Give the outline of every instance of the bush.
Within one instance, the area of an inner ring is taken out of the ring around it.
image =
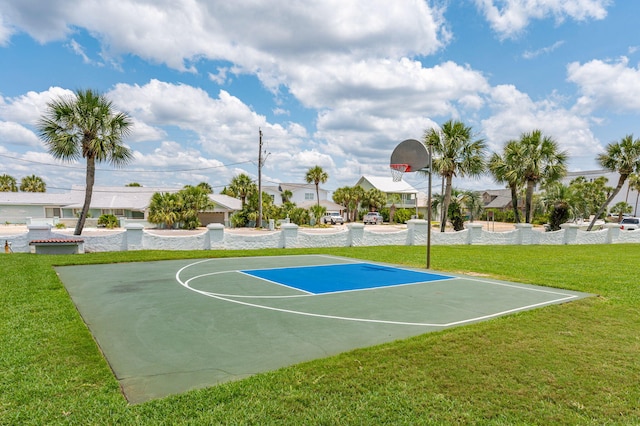
[[[111,229],[119,227],[119,222],[118,218],[114,215],[110,214],[103,214],[98,218],[98,222],[97,222],[99,226],[103,226],[109,229]]]

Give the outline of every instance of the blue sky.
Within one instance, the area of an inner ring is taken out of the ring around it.
[[[420,139],[426,130],[453,118],[471,126],[478,138],[485,138],[490,152],[501,150],[504,143],[536,128],[555,139],[570,156],[570,171],[597,169],[596,156],[608,144],[630,134],[640,135],[640,33],[636,30],[640,2],[603,0],[459,0],[455,1],[383,0],[269,2],[182,0],[52,0],[47,2],[0,0],[0,171],[19,179],[32,173],[44,178],[49,190],[63,190],[84,183],[84,162],[63,164],[51,158],[37,136],[34,125],[51,99],[72,94],[75,89],[98,89],[135,120],[134,132],[125,142],[135,153],[135,161],[121,172],[100,164],[96,179],[98,185],[182,186],[207,181],[217,193],[234,175],[244,172],[257,179],[258,129],[262,129],[265,149],[270,153],[263,168],[263,183],[302,182],[307,169],[319,164],[329,175],[326,190],[355,184],[361,175],[389,176],[388,163],[393,147],[406,138]],[[488,175],[477,180],[455,179],[453,185],[461,189],[500,188]],[[423,177],[407,175],[405,179],[420,189],[427,188]]]

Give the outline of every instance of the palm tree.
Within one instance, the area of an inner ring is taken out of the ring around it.
[[[239,197],[241,200],[243,210],[246,203],[246,200],[249,195],[257,191],[257,186],[247,174],[242,173],[242,174],[235,176],[231,181],[229,185],[228,191],[234,194],[235,197]]]
[[[43,179],[33,174],[34,175],[23,177],[21,180],[20,187],[20,191],[27,192],[46,192],[46,185]]]
[[[148,218],[149,222],[156,224],[165,224],[167,228],[172,228],[175,223],[180,220],[181,201],[180,196],[176,193],[154,193],[150,201]]]
[[[15,178],[7,174],[2,174],[4,175],[0,175],[0,192],[16,192],[18,191],[17,182]]]
[[[320,206],[319,193],[319,183],[325,183],[328,179],[328,175],[320,166],[316,165],[308,170],[305,176],[306,183],[315,183],[316,193],[317,205]]]
[[[593,218],[587,230],[590,231],[594,225],[596,220],[602,215],[606,208],[619,192],[627,178],[633,173],[640,173],[640,139],[633,140],[633,135],[626,135],[621,141],[607,145],[606,152],[598,155],[597,159],[600,165],[605,169],[614,172],[618,172],[620,176],[617,185],[607,199],[600,208]]]
[[[633,174],[628,177],[629,181],[628,185],[630,188],[636,191],[636,198],[634,212],[634,216],[637,216],[638,208],[638,202],[640,198],[640,174],[636,173]]]
[[[567,171],[566,164],[568,156],[565,151],[559,151],[559,147],[556,141],[547,136],[543,136],[541,130],[535,130],[530,133],[523,133],[519,143],[523,145],[523,153],[521,166],[524,179],[526,185],[525,208],[525,222],[531,224],[533,204],[532,202],[535,185],[542,181],[549,182],[557,180],[566,175]]]
[[[443,214],[447,214],[451,198],[453,176],[462,177],[478,177],[485,171],[485,152],[486,146],[484,140],[480,139],[472,140],[472,128],[459,121],[450,120],[443,124],[440,130],[432,128],[426,131],[423,140],[427,147],[431,146],[434,154],[433,167],[446,181],[445,194],[443,206]],[[446,225],[446,215],[441,224],[441,232],[444,232]]]
[[[286,204],[286,203],[290,202],[290,201],[293,196],[292,190],[284,189],[281,194],[282,202]]]
[[[507,187],[510,189],[515,223],[520,223],[520,215],[518,193],[524,180],[521,165],[523,154],[523,145],[515,140],[510,140],[504,145],[502,155],[497,153],[493,153],[488,162],[488,169],[498,183],[506,183]]]
[[[213,189],[209,183],[203,181],[197,184],[196,187],[200,188],[205,191],[206,194],[213,194]]]
[[[376,188],[372,188],[364,192],[363,198],[361,202],[362,207],[366,208],[370,211],[378,210],[386,204],[387,198],[386,194],[380,190]]]
[[[213,208],[213,204],[208,195],[207,189],[199,185],[196,186],[186,185],[183,189],[178,192],[180,198],[181,210],[180,219],[183,223],[183,228],[188,229],[194,229],[201,225],[201,224],[198,218],[198,213],[206,211],[208,209]]]
[[[572,207],[574,196],[571,186],[565,185],[557,181],[555,181],[547,185],[543,194],[541,200],[549,215],[549,221],[550,231],[556,231],[561,229],[560,225],[568,221],[571,217],[575,215],[573,207]]]
[[[479,192],[470,190],[465,190],[467,191],[462,191],[462,195],[461,200],[464,207],[468,210],[469,214],[469,221],[472,223],[476,217],[480,216],[483,210],[482,198]]]
[[[134,159],[132,151],[122,143],[122,139],[130,133],[132,122],[129,116],[122,112],[117,112],[111,101],[104,95],[90,89],[88,90],[77,90],[74,98],[62,98],[49,102],[44,115],[38,123],[38,131],[53,158],[69,161],[77,160],[82,157],[86,159],[86,184],[84,204],[73,235],[81,235],[90,206],[95,179],[96,163],[105,161],[116,167],[124,166]]]

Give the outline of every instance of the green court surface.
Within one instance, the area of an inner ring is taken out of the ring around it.
[[[571,301],[590,295],[571,291],[405,268],[332,256],[300,255],[292,256],[208,259],[59,267],[56,270],[118,379],[128,402],[135,403],[242,378],[298,363],[445,328],[467,324],[538,307]]]

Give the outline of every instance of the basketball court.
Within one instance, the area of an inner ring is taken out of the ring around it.
[[[204,259],[57,267],[57,272],[105,356],[129,401],[135,403],[238,379],[302,362],[446,328],[472,323],[553,304],[559,304],[590,296],[583,293],[395,266],[341,257],[317,255]]]

